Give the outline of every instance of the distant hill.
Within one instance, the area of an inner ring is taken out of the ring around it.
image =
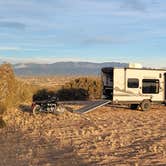
[[[102,67],[125,67],[129,65],[127,63],[111,62],[100,63],[82,62],[55,62],[57,63],[49,64],[45,64],[27,63],[21,63],[15,64],[13,65],[14,69],[16,75],[30,76],[41,75],[96,75],[100,74],[100,71]]]

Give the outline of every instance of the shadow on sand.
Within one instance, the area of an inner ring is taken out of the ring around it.
[[[20,106],[19,104],[19,109],[23,112],[25,112],[32,113],[32,109],[30,105],[22,104]]]

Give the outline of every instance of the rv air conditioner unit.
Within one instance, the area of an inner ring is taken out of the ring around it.
[[[129,63],[129,68],[142,68],[142,65],[138,63]]]

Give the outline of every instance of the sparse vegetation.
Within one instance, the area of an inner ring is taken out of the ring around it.
[[[7,110],[6,106],[2,103],[0,103],[0,128],[2,128],[6,126],[5,122],[2,117],[2,116],[6,111]]]
[[[0,82],[0,102],[4,105],[9,108],[10,107],[16,106],[20,104],[22,102],[31,101],[32,96],[35,91],[35,86],[33,86],[27,83],[24,83],[16,79],[12,68],[10,64],[4,64],[0,66],[0,77],[1,75]]]
[[[7,122],[7,127],[0,130],[0,140],[1,144],[0,157],[4,160],[0,160],[0,165],[30,165],[71,165],[75,166],[80,165],[110,165],[111,162],[114,165],[153,165],[157,164],[164,165],[166,162],[166,144],[165,140],[166,136],[164,132],[166,119],[164,106],[154,106],[150,113],[148,112],[132,111],[125,108],[111,107],[102,107],[83,116],[74,113],[66,112],[59,116],[48,114],[33,116],[31,114],[30,104],[33,96],[34,101],[38,96],[41,100],[48,97],[48,95],[58,95],[61,100],[74,100],[93,99],[100,98],[101,90],[101,86],[100,79],[96,77],[87,77],[73,78],[63,82],[64,78],[62,80],[58,79],[59,82],[65,84],[59,86],[59,89],[54,87],[56,79],[49,78],[49,84],[51,88],[47,87],[48,80],[44,78],[46,82],[42,81],[42,87],[37,85],[32,84],[26,78],[26,81],[14,77],[14,74],[10,65],[3,65],[0,69],[0,127],[4,127]],[[74,110],[79,109],[82,105],[64,105],[69,106]],[[38,79],[38,83],[40,84],[40,79]],[[50,84],[52,80],[54,84]],[[46,89],[42,89],[44,85]],[[125,160],[121,160],[125,157]]]
[[[59,100],[67,100],[65,101],[70,100],[87,100],[89,97],[88,91],[82,88],[62,88],[64,89],[59,89],[61,90],[57,91],[57,96]]]
[[[97,77],[82,77],[78,78],[69,82],[70,83],[66,83],[63,87],[65,89],[64,92],[67,89],[81,89],[87,92],[88,93],[87,97],[90,99],[99,99],[101,96],[101,80]]]
[[[55,86],[56,84],[55,89],[51,86],[50,87],[51,83],[49,83],[49,87],[45,87],[52,90],[42,89],[44,82],[44,78],[40,81],[42,81],[42,86],[39,85],[39,84],[32,84],[32,82],[28,83],[28,81],[23,81],[23,79],[17,79],[14,74],[14,73],[10,64],[5,64],[1,66],[0,71],[1,76],[0,85],[0,91],[1,93],[0,98],[0,102],[4,103],[5,106],[9,108],[10,107],[17,106],[22,103],[25,102],[30,102],[32,99],[32,95],[34,99],[34,97],[37,96],[41,99],[47,97],[44,95],[52,95],[56,93],[57,97],[61,100],[79,100],[96,99],[100,98],[101,94],[101,82],[99,78],[97,77],[78,77],[80,78],[71,77],[74,79],[72,80],[68,78],[68,82],[60,80],[58,79],[61,77],[57,77],[57,81],[62,84],[59,88],[54,77],[52,81],[55,84],[51,84]],[[51,78],[47,79],[45,78],[46,83],[47,81],[51,82]],[[40,78],[38,78],[38,83],[39,83]],[[34,78],[33,81],[34,83]]]
[[[4,111],[5,113],[7,109],[5,105],[6,104],[0,103],[0,115],[2,115],[4,114]]]
[[[42,85],[38,84],[33,84],[34,81],[29,83],[28,83],[27,79],[26,81],[22,79],[18,78],[15,77],[14,73],[10,64],[5,64],[0,67],[1,80],[0,81],[0,102],[2,103],[8,108],[19,106],[21,103],[28,102],[37,97],[41,99],[40,100],[44,98],[49,95],[55,95],[61,100],[79,100],[96,99],[100,98],[101,94],[101,82],[99,78],[97,77],[80,77],[78,78],[72,77],[73,80],[69,79],[70,78],[66,79],[69,81],[64,81],[64,77],[60,82],[60,77],[57,77],[57,82],[61,83],[59,87],[58,86],[54,77],[52,81],[55,84],[51,84],[51,78],[47,79],[45,78],[41,79]],[[49,90],[41,88],[44,84],[44,79],[46,82],[46,84],[49,80],[49,86],[44,88],[49,88],[47,89]],[[37,83],[39,83],[40,78],[39,77]],[[54,89],[52,85],[56,85]]]
[[[12,106],[17,106],[21,104],[19,103],[23,103],[26,102],[24,103],[30,102],[32,101],[32,97],[34,93],[37,93],[35,92],[39,89],[38,88],[37,86],[34,86],[28,83],[23,83],[25,82],[19,81],[17,79],[15,87],[16,89],[15,93],[11,102],[12,102]]]
[[[51,98],[57,95],[56,94],[54,91],[53,91],[45,89],[39,89],[33,96],[33,101],[37,101],[46,100]]]
[[[7,110],[7,109],[18,106],[22,103],[31,101],[33,93],[35,92],[36,88],[36,87],[31,85],[27,83],[24,83],[16,79],[12,68],[10,64],[4,64],[0,66],[0,127],[4,127],[5,125],[5,123],[3,119],[3,115]]]
[[[99,99],[101,96],[101,82],[99,78],[97,77],[80,77],[72,80],[70,80],[58,89],[55,88],[53,91],[53,88],[43,89],[39,89],[33,96],[33,100],[43,100],[48,98],[48,96],[54,96],[58,97],[58,99],[62,101],[65,100],[65,101],[70,100],[82,100],[95,99]]]
[[[2,117],[0,117],[0,128],[2,128],[6,126],[6,124]]]
[[[6,104],[13,95],[15,90],[14,85],[15,87],[15,79],[13,71],[10,65],[8,64],[3,64],[5,65],[1,65],[0,68],[0,102],[5,104],[6,106]]]

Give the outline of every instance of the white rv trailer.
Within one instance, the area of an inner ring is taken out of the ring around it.
[[[113,68],[105,67],[107,68],[102,68],[102,72],[103,92],[103,97],[112,101],[112,103],[121,104],[130,104],[131,108],[134,109],[138,108],[138,106],[140,106],[142,110],[149,110],[152,102],[165,103],[166,103],[166,70],[160,69],[152,69],[128,67],[129,68]]]

